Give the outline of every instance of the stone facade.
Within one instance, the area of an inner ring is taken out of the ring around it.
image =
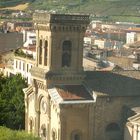
[[[37,52],[36,62],[36,66],[31,69],[32,84],[28,88],[24,89],[25,95],[25,124],[27,132],[31,132],[45,140],[123,140],[124,136],[124,128],[128,115],[128,105],[140,97],[139,92],[140,88],[139,80],[128,76],[124,76],[119,74],[99,72],[84,72],[82,64],[83,48],[83,39],[87,24],[89,23],[89,15],[74,15],[39,13],[35,13],[33,17],[35,24],[37,39],[37,44],[36,48]],[[131,90],[130,91],[126,90],[128,86]],[[132,81],[136,86],[132,86]],[[123,85],[125,80],[125,87]]]
[[[94,125],[96,126],[93,131],[94,131],[94,139],[97,140],[99,139],[104,140],[112,140],[110,139],[119,140],[123,140],[124,134],[124,128],[126,120],[126,116],[125,109],[124,107],[128,105],[130,101],[131,103],[132,101],[132,97],[98,97],[96,103],[96,108],[94,112],[95,113],[94,117],[95,123]],[[110,128],[109,130],[107,129],[109,125],[114,125],[112,124],[116,124],[117,127],[118,125],[118,130],[114,130],[114,133]],[[133,100],[137,99],[137,97],[136,96]]]
[[[33,81],[32,85],[26,89],[24,89],[25,93],[26,119],[26,130],[42,137],[42,139],[57,140],[66,140],[87,139],[92,139],[92,134],[90,122],[93,114],[92,112],[93,100],[92,96],[88,90],[84,87],[82,83],[85,76],[83,69],[82,63],[83,47],[83,39],[87,24],[89,23],[89,19],[88,15],[65,15],[57,14],[39,13],[35,13],[33,19],[35,23],[35,26],[37,38],[37,42],[36,51],[37,51],[36,66],[31,69]],[[83,92],[83,96],[79,91],[75,92],[75,88],[79,90],[81,88],[87,93],[89,97]],[[68,85],[62,90],[61,87],[58,90],[54,85]],[[70,84],[74,86],[69,87]],[[65,88],[68,88],[67,91]]]

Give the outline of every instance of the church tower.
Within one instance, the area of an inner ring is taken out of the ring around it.
[[[92,127],[93,113],[92,109],[93,105],[93,98],[88,89],[84,86],[83,81],[85,76],[83,70],[82,62],[83,58],[83,39],[86,28],[89,23],[89,16],[87,15],[67,14],[51,14],[44,12],[42,13],[36,13],[33,15],[33,19],[35,26],[37,38],[37,43],[36,50],[37,54],[36,61],[36,67],[32,67],[31,71],[32,83],[27,89],[24,89],[25,95],[25,122],[26,130],[40,137],[44,140],[93,140]]]
[[[70,84],[74,82],[76,84],[77,84],[84,79],[82,62],[83,58],[83,40],[84,34],[86,30],[87,25],[89,22],[89,16],[87,15],[73,15],[57,14],[39,13],[35,13],[33,17],[34,22],[37,36],[37,47],[36,49],[37,53],[37,57],[36,61],[38,69],[44,70],[45,78],[46,79],[48,84],[53,82],[53,84],[56,83],[66,83]],[[35,68],[33,74],[37,69]]]

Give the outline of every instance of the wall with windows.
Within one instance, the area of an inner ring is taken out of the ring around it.
[[[45,67],[49,70],[56,72],[62,73],[63,72],[66,66],[71,72],[81,72],[83,68],[82,65],[83,58],[82,60],[83,54],[83,37],[84,35],[82,31],[81,33],[78,25],[78,27],[64,26],[65,27],[59,26],[55,26],[55,25],[51,27],[57,32],[54,32],[50,30],[45,31],[45,30],[36,31],[37,37],[38,38],[37,43],[37,63],[39,67],[45,68]],[[82,30],[85,30],[85,26],[84,29]],[[47,28],[48,24],[46,27]],[[60,32],[58,31],[61,30]]]
[[[61,138],[60,134],[61,136],[60,126],[61,128],[60,116],[58,112],[59,112],[59,109],[56,104],[55,106],[53,102],[51,105],[51,119],[52,117],[50,124],[51,122],[50,132],[50,136],[51,140],[58,140]]]
[[[35,67],[35,61],[30,60],[25,58],[17,57],[15,57],[14,62],[14,73],[17,74],[15,73],[20,73],[27,81],[28,84],[31,84],[31,77],[30,70],[34,65]]]
[[[68,140],[91,140],[92,136],[91,138],[91,134],[90,132],[92,128],[89,124],[92,124],[92,120],[93,119],[89,120],[90,116],[91,115],[89,109],[90,111],[90,107],[87,105],[78,105],[74,104],[76,105],[67,105],[62,109],[63,111],[63,119],[61,120],[61,124],[62,128],[61,128],[63,132],[62,139],[65,140],[65,139]]]
[[[94,137],[98,140],[98,139],[105,140],[123,140],[123,136],[124,132],[123,131],[125,126],[124,126],[126,122],[125,117],[128,117],[125,111],[125,106],[129,106],[129,102],[133,103],[132,102],[132,100],[135,101],[137,97],[125,97],[121,96],[123,97],[111,97],[97,98],[96,102],[96,108],[97,109],[93,110],[95,114],[94,116],[94,120],[95,124],[94,125],[96,126],[93,130]]]
[[[26,119],[27,126],[28,128],[26,129],[30,130],[27,132],[34,133],[35,131],[35,124],[36,122],[35,115],[36,117],[35,113],[36,115],[35,111],[35,107],[34,109],[35,103],[35,96],[32,94],[28,96],[29,101],[28,104],[29,102],[28,107],[30,110],[30,112],[28,112],[28,120]]]

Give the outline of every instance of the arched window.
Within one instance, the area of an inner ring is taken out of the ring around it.
[[[40,40],[39,43],[39,64],[42,64],[42,40]]]
[[[116,123],[110,123],[108,126],[107,124],[105,136],[107,140],[121,140],[122,138],[121,131],[119,125]]]
[[[74,140],[80,140],[80,135],[79,134],[75,134],[74,136]]]
[[[78,130],[76,130],[72,132],[71,136],[71,140],[82,140],[82,133]]]
[[[44,49],[44,65],[47,66],[47,58],[48,46],[48,42],[49,41],[45,40]]]
[[[62,67],[66,67],[64,66],[70,67],[71,63],[71,53],[72,45],[71,41],[65,41],[63,42],[62,51]]]
[[[47,99],[44,97],[43,96],[40,102],[40,109],[41,113],[45,114],[47,111]]]
[[[53,132],[52,135],[52,139],[55,140],[55,132]]]
[[[41,137],[44,137],[44,139],[47,135],[46,125],[44,123],[41,127]]]
[[[33,120],[32,116],[29,120],[29,131],[32,132],[33,130]]]
[[[52,140],[56,140],[56,130],[54,128],[52,131]]]

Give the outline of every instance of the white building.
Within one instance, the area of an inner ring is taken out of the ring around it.
[[[24,30],[22,31],[23,35],[23,39],[24,45],[22,46],[27,47],[30,45],[35,45],[36,43],[36,33],[34,31],[30,31]]]
[[[91,37],[84,37],[84,44],[92,45],[91,44],[92,40]]]
[[[12,66],[9,66],[5,67],[4,71],[4,75],[9,76],[14,75],[19,73],[26,79],[28,84],[31,84],[31,80],[32,82],[31,78],[30,69],[35,66],[36,62],[35,64],[36,54],[36,47],[34,46],[33,48],[33,45],[30,49],[29,45],[27,48],[25,47],[19,49],[19,53],[18,51],[15,53],[14,62]]]
[[[94,45],[98,46],[99,49],[105,49],[103,48],[114,49],[118,49],[122,47],[123,45],[124,44],[120,41],[109,40],[103,39],[97,39],[95,40],[94,41]]]
[[[114,47],[113,46],[113,44],[110,40],[102,39],[97,39],[94,41],[94,45],[97,45],[99,49],[110,48]]]
[[[35,67],[35,61],[34,60],[30,60],[26,58],[16,57],[15,56],[14,63],[14,72],[15,74],[19,73],[26,79],[28,84],[31,84],[31,77],[30,70],[34,65]]]
[[[126,36],[126,44],[133,43],[136,41],[137,41],[137,36],[136,32],[129,32],[131,33],[127,33]]]

